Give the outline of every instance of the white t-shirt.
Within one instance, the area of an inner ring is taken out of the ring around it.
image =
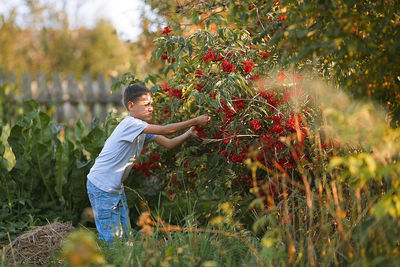
[[[138,158],[141,153],[143,146],[147,143],[155,139],[157,135],[147,134],[143,133],[143,131],[149,124],[139,119],[134,118],[131,116],[127,116],[120,122],[106,141],[102,150],[96,160],[87,177],[95,186],[104,191],[112,193],[118,193],[122,192],[123,188],[122,182],[127,178],[134,162]]]

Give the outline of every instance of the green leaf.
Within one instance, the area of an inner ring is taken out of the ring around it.
[[[343,164],[344,162],[344,158],[340,157],[332,157],[329,163],[329,167],[331,170]]]
[[[50,119],[49,115],[43,112],[40,112],[39,115],[39,125],[37,125],[42,139],[40,140],[45,143],[53,139],[54,135],[54,133],[51,127],[50,126]]]
[[[178,40],[178,44],[184,46],[186,45],[186,39],[183,37],[179,37]]]
[[[208,19],[205,21],[206,29],[210,29],[211,21],[212,20]]]
[[[150,90],[152,94],[154,94],[159,90],[160,86],[159,85],[155,85],[151,87]]]
[[[189,56],[190,58],[193,52],[193,46],[191,44],[187,44],[187,48],[189,53],[188,57]]]
[[[36,101],[32,99],[25,101],[25,103],[24,103],[27,108],[26,112],[30,112],[35,111],[39,112],[40,110],[40,104]]]
[[[57,195],[59,200],[64,201],[63,188],[64,185],[67,184],[68,178],[68,173],[70,164],[69,163],[69,155],[71,151],[71,146],[73,146],[72,142],[71,144],[67,139],[67,141],[62,143],[57,149],[56,154],[55,175],[55,191]]]
[[[32,163],[36,168],[33,173],[37,173],[39,177],[42,181],[45,187],[46,191],[49,195],[52,200],[56,199],[55,198],[55,192],[51,185],[54,183],[51,178],[53,171],[54,163],[53,159],[54,157],[52,147],[50,147],[46,144],[40,143],[35,143],[31,152],[32,158]]]
[[[81,169],[86,167],[87,165],[88,167],[91,162],[94,162],[90,159],[84,162],[80,161],[81,160],[76,160],[76,165],[78,169]]]
[[[88,135],[82,139],[82,145],[83,143],[85,149],[91,154],[91,158],[96,158],[100,152],[105,142],[104,131],[97,127],[93,128]]]
[[[150,74],[149,73],[148,78],[153,84],[156,84],[157,82],[157,76],[155,75]]]
[[[122,85],[121,81],[117,81],[113,83],[112,83],[111,87],[111,91],[113,92],[119,89],[120,89],[121,85]]]
[[[80,119],[78,119],[75,125],[74,134],[77,141],[81,141],[82,138],[85,130],[85,126],[82,120]]]
[[[168,247],[168,248],[165,253],[165,257],[167,257],[172,256],[172,255],[176,248],[176,245],[175,245]]]
[[[222,16],[218,14],[216,14],[211,17],[211,18],[214,23],[219,26],[221,26],[222,22]]]
[[[24,135],[23,134],[23,127],[19,126],[20,125],[16,125],[14,126],[13,126],[10,132],[10,134],[7,140],[11,147],[17,159],[19,159],[25,152],[24,146],[26,143],[26,139]]]
[[[264,228],[265,228],[266,224],[268,219],[266,215],[263,215],[263,216],[259,218],[254,222],[253,227],[252,227],[254,232],[257,232]],[[259,202],[258,200],[256,205],[255,203],[254,206],[257,205],[257,206],[261,204],[262,203],[257,203]],[[253,202],[256,201],[255,199]]]
[[[199,23],[200,17],[199,18],[199,14],[197,11],[193,13],[192,18],[192,23],[196,25],[200,24]]]

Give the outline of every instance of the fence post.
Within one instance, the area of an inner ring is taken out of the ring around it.
[[[23,101],[25,101],[31,99],[32,99],[32,92],[31,88],[32,78],[30,73],[24,72],[21,75],[21,97]]]
[[[93,87],[93,81],[92,76],[90,73],[86,73],[82,75],[83,91],[85,96],[86,108],[87,112],[86,117],[86,121],[90,121],[93,119],[94,115],[94,105],[96,101],[96,97],[94,88]]]
[[[37,91],[37,101],[41,104],[48,104],[50,100],[50,96],[49,89],[47,85],[46,78],[46,74],[41,72],[37,73],[36,73]]]
[[[104,121],[107,116],[108,112],[109,92],[109,90],[106,85],[104,75],[100,74],[97,74],[96,77],[97,82],[99,91],[98,98],[99,106],[97,106],[97,113],[99,116],[100,121]]]
[[[80,92],[77,81],[76,82],[75,76],[73,73],[69,73],[68,75],[67,73],[67,96],[68,102],[64,102],[64,111],[68,120],[72,120],[70,119],[76,118],[79,113],[78,111],[78,107],[80,100],[81,97]]]
[[[59,72],[55,72],[54,74],[53,72],[53,90],[52,95],[53,99],[52,102],[56,107],[55,120],[59,123],[63,121],[63,117],[64,113],[63,106],[64,101],[62,84],[61,75]]]
[[[9,72],[8,75],[8,84],[13,85],[14,85],[14,88],[17,84],[17,82],[16,75],[13,73],[15,72]]]

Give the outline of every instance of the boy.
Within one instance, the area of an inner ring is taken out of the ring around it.
[[[153,100],[150,91],[143,85],[135,84],[127,87],[124,92],[123,97],[123,103],[129,112],[129,115],[120,122],[108,139],[107,139],[101,152],[97,158],[87,177],[87,190],[89,198],[94,214],[95,223],[99,234],[99,238],[110,244],[115,236],[119,237],[126,236],[129,226],[129,220],[127,203],[122,183],[127,177],[135,160],[138,158],[144,145],[153,140],[157,143],[169,149],[171,149],[181,144],[191,136],[195,136],[195,132],[192,126],[196,125],[205,126],[211,118],[207,115],[203,115],[186,121],[164,125],[154,125],[148,123],[152,117],[153,107]],[[186,128],[190,128],[185,133],[171,139],[163,136]]]

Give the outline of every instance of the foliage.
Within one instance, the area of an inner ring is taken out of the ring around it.
[[[219,266],[228,264],[230,266],[257,265],[257,260],[252,251],[249,251],[247,245],[253,246],[258,241],[248,232],[245,237],[240,239],[225,234],[222,230],[219,234],[211,232],[213,229],[204,229],[207,231],[197,233],[193,232],[188,233],[164,231],[163,229],[154,230],[154,235],[143,235],[143,232],[132,231],[127,240],[123,242],[116,240],[113,244],[112,248],[104,251],[103,255],[107,263],[117,266],[182,266]],[[92,243],[87,241],[92,237],[92,232],[82,231],[71,234],[66,243],[68,246],[63,249],[61,254],[69,262],[73,259],[82,261],[92,256],[103,257],[97,252],[96,254]],[[188,216],[186,225],[193,230],[195,226],[195,219]],[[79,246],[85,251],[90,253],[80,253],[75,248]],[[76,237],[79,236],[83,242],[79,242]],[[94,260],[85,262],[94,263]]]
[[[395,1],[280,1],[286,13],[285,25],[288,27],[283,31],[277,32],[271,40],[271,45],[276,45],[280,50],[280,60],[286,64],[298,65],[308,61],[307,66],[317,68],[328,79],[336,82],[346,91],[357,97],[367,97],[378,102],[383,106],[388,107],[393,117],[393,126],[400,120],[400,105],[399,98],[400,84],[399,75],[400,57],[398,52],[400,48],[400,12],[400,3]]]
[[[375,4],[368,1],[355,4],[350,2],[238,1],[190,1],[177,7],[170,1],[151,2],[161,12],[167,12],[166,20],[171,23],[159,33],[152,56],[153,61],[163,66],[160,75],[151,74],[141,83],[150,84],[156,105],[153,123],[164,124],[188,119],[206,112],[213,117],[207,128],[197,127],[199,139],[189,140],[176,151],[149,145],[133,169],[125,185],[132,218],[141,229],[141,234],[133,233],[127,243],[118,244],[116,250],[109,250],[105,258],[109,263],[137,265],[245,265],[380,265],[395,266],[399,264],[400,170],[398,160],[400,134],[398,129],[389,127],[385,108],[378,109],[373,104],[345,97],[344,92],[337,89],[340,84],[355,95],[368,95],[369,90],[372,98],[396,103],[396,80],[381,84],[375,68],[369,62],[385,51],[397,61],[392,49],[396,44],[397,26],[389,25],[397,11],[395,3],[388,1]],[[67,133],[62,142],[44,113],[39,112],[35,103],[31,102],[33,110],[12,127],[8,141],[16,155],[17,163],[11,172],[1,171],[2,187],[10,179],[17,180],[8,203],[21,205],[17,193],[23,191],[21,180],[29,171],[36,176],[34,182],[40,185],[40,198],[63,202],[74,212],[75,204],[69,197],[70,182],[64,187],[65,177],[81,183],[91,163],[85,155],[95,157],[112,128],[113,116],[102,129],[94,127],[86,135],[83,125],[77,124],[74,145]],[[140,82],[134,74],[126,73],[114,87]],[[64,154],[69,160],[69,171],[57,167]],[[187,31],[178,24],[188,19],[197,26]],[[350,21],[357,21],[357,28],[351,33],[344,31]],[[364,82],[369,78],[377,84],[376,90],[366,88]],[[319,82],[312,79],[321,69],[325,82]],[[371,16],[361,17],[362,11],[371,4]],[[383,61],[384,70],[396,70],[397,66],[391,66]],[[143,210],[138,221],[134,208]],[[379,27],[389,32],[388,36],[381,36]],[[375,47],[376,42],[364,43],[382,39],[383,43]],[[43,164],[53,169],[40,171]],[[39,158],[36,153],[39,148],[44,149]],[[325,30],[313,32],[310,26]],[[35,199],[36,195],[27,194],[27,199]],[[0,150],[4,155],[5,145],[1,144]],[[337,47],[335,42],[337,38],[342,38]],[[169,218],[168,224],[159,218]],[[367,54],[377,50],[377,55]],[[393,115],[397,106],[393,104]]]
[[[392,117],[392,126],[398,123],[400,114],[398,65],[399,35],[400,31],[399,16],[399,3],[395,1],[336,1],[332,2],[318,1],[220,1],[192,1],[180,5],[170,1],[146,1],[154,8],[172,25],[176,25],[177,33],[190,32],[196,27],[201,28],[205,26],[215,30],[219,27],[246,29],[254,38],[252,42],[256,43],[266,37],[268,49],[279,63],[284,66],[293,66],[305,70],[315,70],[322,77],[336,83],[347,92],[359,98],[369,98],[388,108]],[[192,27],[188,31],[185,27]],[[185,23],[189,20],[192,24]]]
[[[109,117],[102,130],[95,123],[88,131],[82,121],[78,120],[73,131],[58,125],[51,121],[49,115],[41,111],[38,103],[30,99],[26,104],[25,112],[11,128],[7,141],[16,160],[15,165],[9,170],[9,158],[4,157],[8,145],[1,143],[0,155],[2,160],[1,169],[1,184],[0,188],[2,233],[6,234],[8,232],[15,234],[21,231],[30,225],[39,224],[48,220],[69,220],[78,221],[81,211],[89,205],[85,188],[86,176],[95,158],[99,153],[106,139],[116,125],[117,121],[114,117]],[[31,221],[26,221],[21,225],[17,224],[25,217],[30,215]],[[2,234],[1,239],[6,238]]]
[[[294,168],[295,159],[303,154],[305,150],[313,150],[306,129],[308,124],[316,124],[321,118],[314,106],[309,104],[309,96],[303,91],[300,74],[290,75],[282,71],[274,72],[268,71],[276,66],[277,61],[268,48],[268,38],[252,35],[246,29],[236,29],[222,28],[212,33],[206,29],[197,31],[186,37],[174,35],[168,26],[163,31],[163,36],[156,40],[157,46],[152,55],[154,60],[161,60],[164,64],[163,72],[168,79],[160,86],[155,85],[152,89],[157,107],[157,124],[183,120],[206,112],[213,116],[213,123],[207,128],[197,128],[200,137],[205,138],[206,145],[200,146],[194,141],[186,145],[182,152],[177,153],[175,163],[169,160],[175,152],[164,150],[160,152],[159,166],[147,165],[148,156],[142,157],[142,161],[135,167],[132,177],[137,176],[141,172],[151,180],[156,180],[168,185],[166,197],[174,199],[176,193],[182,190],[195,194],[199,202],[221,201],[228,200],[245,206],[255,197],[249,193],[249,189],[254,187],[254,182],[250,172],[243,162],[252,153],[257,155],[259,161],[265,166],[265,170],[260,169],[255,179],[262,183],[270,180],[269,185],[255,195],[267,195],[272,191],[276,200],[282,192],[276,181],[271,180],[268,173],[283,167],[294,176],[300,177]],[[269,6],[271,17],[278,17],[279,9],[275,6]],[[148,80],[155,83],[157,77],[149,76]],[[247,212],[242,210],[241,216],[247,217]],[[169,169],[169,174],[165,175],[165,169]],[[212,169],[207,166],[217,166]]]

